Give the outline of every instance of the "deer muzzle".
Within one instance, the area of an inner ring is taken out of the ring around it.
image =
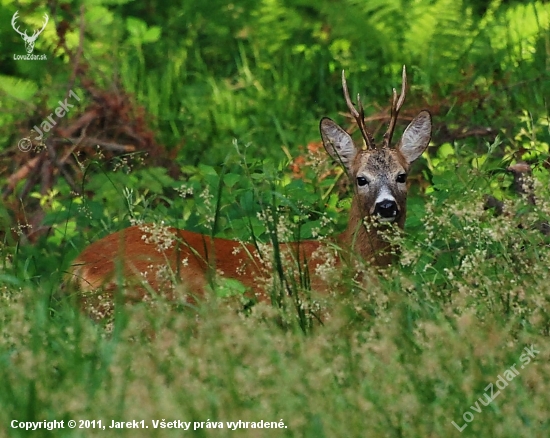
[[[385,199],[375,204],[374,214],[379,217],[376,218],[381,222],[391,222],[395,221],[399,213],[399,209],[397,204],[395,200],[391,199]]]

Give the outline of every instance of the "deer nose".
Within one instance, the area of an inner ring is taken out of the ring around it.
[[[378,215],[384,219],[393,219],[397,216],[398,212],[398,208],[397,203],[393,200],[386,199],[376,203],[374,213]]]

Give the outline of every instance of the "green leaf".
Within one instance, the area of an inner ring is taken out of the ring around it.
[[[224,181],[226,185],[227,186],[231,188],[232,187],[238,182],[243,179],[243,175],[236,174],[232,173],[224,175]]]
[[[147,29],[147,30],[143,36],[142,41],[145,43],[153,43],[158,41],[161,35],[161,28],[158,26],[154,26]]]

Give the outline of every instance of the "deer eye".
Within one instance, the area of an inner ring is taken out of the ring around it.
[[[396,181],[399,183],[405,183],[406,181],[407,175],[404,173],[397,175]]]
[[[357,177],[357,184],[360,186],[364,186],[368,184],[368,182],[367,178],[363,177]]]

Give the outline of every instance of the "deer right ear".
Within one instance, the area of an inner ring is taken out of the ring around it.
[[[323,143],[328,154],[336,161],[342,164],[350,175],[351,173],[351,166],[357,154],[357,149],[350,135],[333,121],[328,118],[323,118],[320,123],[320,130]]]
[[[401,152],[409,164],[416,160],[426,149],[428,147],[431,137],[432,126],[430,113],[426,110],[423,110],[416,116],[405,130],[398,148]]]

